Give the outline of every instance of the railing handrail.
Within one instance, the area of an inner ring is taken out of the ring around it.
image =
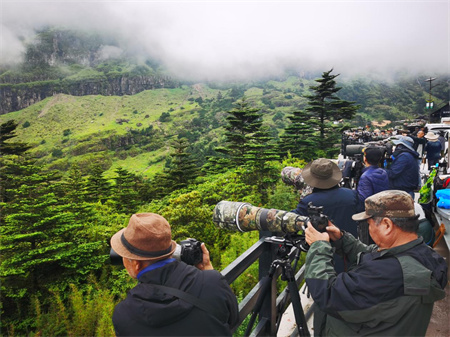
[[[268,236],[266,232],[260,234],[260,239],[229,265],[221,272],[229,284],[236,280],[239,276],[255,262],[259,259],[259,281],[239,304],[239,319],[237,325],[231,328],[233,332],[238,328],[254,308],[258,298],[261,294],[261,278],[266,275],[275,256],[274,244],[264,241]],[[252,336],[256,336],[269,335],[274,336],[279,327],[277,325],[278,315],[282,315],[291,301],[287,287],[277,296],[277,291],[276,282],[281,272],[281,268],[278,268],[272,279],[272,283],[269,294],[265,294],[267,297],[259,313],[259,324],[253,329]],[[304,266],[302,266],[295,276],[295,280],[298,287],[304,278]],[[289,254],[290,259],[292,260],[298,248],[295,247]],[[308,319],[313,312],[311,307],[305,315]]]

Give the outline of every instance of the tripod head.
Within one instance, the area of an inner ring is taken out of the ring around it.
[[[266,237],[264,241],[270,243],[279,245],[278,251],[277,253],[280,257],[287,256],[290,252],[293,247],[299,248],[302,252],[307,252],[310,246],[306,242],[304,234],[287,233],[283,236],[278,236]]]

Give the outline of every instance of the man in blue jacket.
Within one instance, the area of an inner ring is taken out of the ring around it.
[[[342,231],[330,222],[325,233],[319,232],[309,225],[305,230],[306,242],[311,245],[306,258],[305,278],[310,292],[315,302],[327,315],[325,329],[314,333],[329,336],[425,336],[435,301],[444,299],[448,268],[446,261],[423,242],[422,237],[417,236],[418,218],[415,212],[413,199],[405,192],[397,190],[388,190],[375,194],[365,200],[365,212],[353,215],[354,220],[367,220],[369,224],[369,233],[377,245],[366,246],[350,234]],[[333,247],[353,264],[350,271],[338,274],[333,270]]]
[[[383,151],[379,147],[375,147],[371,146],[364,149],[364,157],[363,159],[365,167],[361,176],[358,183],[357,190],[358,196],[362,205],[363,205],[366,198],[372,195],[385,190],[389,190],[389,180],[387,172],[382,168],[378,167],[383,157]]]
[[[342,228],[356,236],[358,231],[356,222],[352,220],[352,215],[358,212],[359,207],[359,200],[356,191],[338,186],[342,178],[342,173],[337,165],[329,159],[323,158],[319,158],[309,163],[303,168],[302,175],[305,183],[313,188],[312,193],[306,196],[298,203],[297,207],[293,212],[301,215],[308,216],[308,205],[310,202],[314,206],[322,206],[324,214],[335,223]],[[315,307],[314,314],[314,331],[321,331],[325,322],[325,314],[319,309]],[[333,258],[334,271],[340,273],[346,270],[346,261],[340,256],[334,253]]]
[[[342,178],[342,173],[337,165],[329,159],[324,158],[320,158],[311,162],[304,167],[302,171],[302,175],[305,183],[313,188],[312,193],[302,198],[293,212],[300,215],[308,216],[308,204],[311,202],[313,206],[323,206],[323,213],[337,225],[357,237],[357,223],[352,220],[352,215],[359,211],[359,201],[356,191],[338,186]],[[339,256],[335,254],[335,267],[337,272],[341,272],[345,270],[344,260]]]
[[[393,141],[396,146],[393,154],[392,155],[393,161],[390,167],[386,169],[389,179],[391,189],[401,190],[407,192],[414,200],[414,191],[418,189],[420,178],[419,163],[418,165],[419,155],[414,149],[414,142],[410,137],[404,136],[400,136],[398,139]]]

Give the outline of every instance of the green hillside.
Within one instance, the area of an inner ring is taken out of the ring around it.
[[[40,162],[62,169],[70,162],[87,162],[103,157],[102,161],[111,163],[115,162],[136,172],[147,174],[153,172],[148,167],[161,162],[168,149],[164,146],[167,139],[174,135],[182,120],[192,119],[197,113],[200,105],[191,98],[210,97],[218,91],[205,88],[200,92],[186,86],[178,89],[163,89],[148,91],[132,96],[86,96],[78,97],[61,94],[46,99],[26,109],[0,116],[1,123],[11,119],[16,120],[21,127],[17,130],[17,139],[33,146],[31,153],[38,157]],[[155,137],[148,136],[144,146],[134,144],[132,132],[147,130],[150,128]],[[122,155],[121,151],[129,151],[130,155]],[[165,114],[171,117],[160,118]],[[128,157],[134,158],[131,160],[124,160]]]
[[[287,117],[294,111],[305,109],[307,101],[305,97],[314,81],[294,76],[289,76],[282,80],[241,84],[199,84],[183,85],[179,88],[147,90],[135,95],[115,96],[102,96],[98,95],[76,96],[57,94],[22,110],[0,115],[0,124],[12,118],[19,124],[17,140],[31,144],[33,148],[29,151],[43,164],[50,168],[66,171],[72,164],[77,163],[86,168],[93,163],[100,163],[105,170],[112,171],[119,166],[148,177],[162,170],[170,149],[169,140],[174,137],[186,137],[190,143],[190,148],[199,166],[204,164],[208,155],[214,154],[214,147],[218,146],[222,137],[225,112],[231,110],[236,102],[244,97],[253,106],[264,112],[264,122],[271,130],[273,136],[278,139],[288,121]],[[355,101],[362,106],[352,124],[356,126],[362,126],[373,121],[386,119],[393,120],[413,119],[425,111],[421,106],[427,97],[426,92],[412,82],[402,82],[389,85],[359,80],[342,84],[342,98]],[[436,107],[445,102],[445,88],[438,92],[444,99],[436,98]]]

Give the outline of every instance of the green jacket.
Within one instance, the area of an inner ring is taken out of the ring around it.
[[[351,265],[349,272],[336,274],[332,265],[333,250],[330,242],[320,241],[311,244],[306,260],[306,282],[316,304],[328,315],[325,330],[322,334],[328,336],[424,336],[430,320],[434,302],[445,297],[444,289],[447,284],[447,265],[444,259],[424,243],[422,237],[404,245],[381,251],[375,245],[367,246],[346,232],[343,238],[334,243],[337,252],[345,257]]]

